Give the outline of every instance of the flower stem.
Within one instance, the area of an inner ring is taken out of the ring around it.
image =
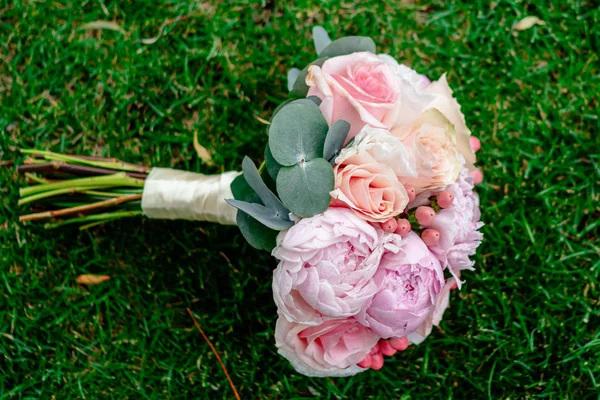
[[[20,189],[20,193],[21,197],[25,197],[44,192],[53,191],[58,189],[79,188],[87,186],[96,188],[107,187],[125,186],[142,187],[144,186],[144,180],[130,177],[123,172],[110,175],[65,180],[57,182],[42,184],[30,187]]]
[[[87,165],[95,167],[110,169],[114,170],[134,172],[148,173],[151,168],[123,162],[115,159],[108,159],[104,161],[99,161],[95,158],[86,158],[55,153],[49,151],[30,149],[21,149],[22,154],[41,155],[46,159],[52,161],[63,161],[74,164]]]
[[[138,211],[121,211],[99,214],[94,214],[82,217],[69,219],[55,223],[48,223],[43,226],[47,229],[51,229],[66,225],[84,222],[90,222],[99,221],[106,222],[117,219],[122,218],[132,217],[142,215],[142,211],[140,210]]]
[[[142,195],[138,194],[136,195],[122,196],[98,202],[64,209],[48,211],[26,215],[19,218],[20,222],[68,216],[69,215],[87,212],[102,208],[114,206],[123,203],[141,199]]]

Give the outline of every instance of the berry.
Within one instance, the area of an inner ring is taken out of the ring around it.
[[[434,229],[426,229],[422,232],[421,237],[423,241],[429,247],[435,246],[439,241],[440,239],[440,232]]]
[[[415,212],[415,216],[417,220],[420,225],[426,226],[430,225],[433,221],[435,217],[435,211],[433,208],[426,206],[419,206]]]
[[[401,236],[406,236],[412,229],[412,227],[410,223],[407,219],[399,219],[397,222],[397,228],[395,232]]]

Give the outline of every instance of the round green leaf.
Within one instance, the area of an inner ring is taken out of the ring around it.
[[[249,244],[256,249],[270,251],[276,246],[276,238],[279,232],[265,226],[249,215],[238,209],[236,221],[239,228],[242,234]]]
[[[265,158],[266,168],[270,176],[275,180],[278,174],[281,167],[281,165],[274,159],[269,146],[268,143],[265,149]]]
[[[328,207],[331,199],[329,194],[334,188],[334,176],[332,167],[329,162],[322,158],[318,158],[310,161],[299,163],[290,167],[282,167],[277,177],[277,191],[284,205],[294,214],[300,217],[311,217],[326,210]]]
[[[300,72],[295,81],[290,92],[290,97],[298,97],[305,98],[310,88],[307,86],[305,81],[308,74],[309,67],[313,65],[322,66],[327,59],[327,57],[321,57],[314,61],[308,65]]]
[[[350,36],[346,37],[343,37],[334,41],[322,51],[319,55],[320,58],[327,57],[334,57],[359,52],[370,52],[374,54],[376,53],[376,47],[374,42],[370,37],[356,36]]]
[[[274,159],[283,166],[291,166],[302,161],[308,161],[322,157],[325,138],[328,130],[328,125],[319,108],[314,104],[296,103],[295,102],[285,106],[275,115],[269,128],[269,146]]]

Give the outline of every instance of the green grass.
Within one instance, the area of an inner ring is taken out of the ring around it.
[[[14,159],[17,147],[36,147],[61,152],[115,156],[133,162],[212,173],[238,168],[245,153],[260,161],[265,140],[264,127],[256,117],[266,118],[286,96],[285,74],[290,67],[301,67],[314,58],[309,27],[321,23],[334,37],[357,34],[372,36],[381,48],[435,79],[446,70],[472,131],[484,141],[479,158],[487,181],[480,188],[486,237],[477,257],[477,270],[466,274],[467,283],[462,291],[453,293],[444,322],[425,343],[389,360],[383,370],[343,379],[309,379],[299,375],[274,351],[273,332],[276,315],[270,288],[274,259],[247,246],[235,228],[204,224],[131,219],[83,232],[68,228],[50,231],[17,223],[17,179],[11,167],[0,167],[0,399],[136,398],[232,398],[222,370],[185,311],[189,306],[222,355],[242,398],[456,399],[505,398],[596,399],[600,390],[600,278],[600,120],[600,12],[595,2],[436,1],[432,3],[404,1],[256,2],[224,2],[6,1],[0,2],[0,158]],[[200,143],[212,151],[217,168],[204,165],[195,154],[192,143],[194,130],[198,132]],[[82,273],[109,274],[113,279],[95,287],[81,287],[74,279]],[[515,34],[510,26],[527,15],[536,15],[547,23]],[[123,31],[77,29],[85,23],[100,20],[116,21]],[[140,42],[163,32],[152,45]]]

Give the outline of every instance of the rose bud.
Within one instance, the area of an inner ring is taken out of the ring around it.
[[[398,224],[395,218],[391,218],[385,222],[380,224],[381,227],[383,231],[387,233],[391,233],[395,232],[398,226]]]
[[[435,246],[439,241],[440,239],[440,232],[434,229],[426,229],[422,232],[421,237],[424,243],[429,247]]]
[[[447,191],[441,191],[437,196],[437,201],[438,205],[442,208],[448,208],[453,205],[454,196],[451,192]]]
[[[389,339],[389,344],[395,349],[399,351],[404,351],[409,345],[408,339],[406,337],[403,337],[399,338],[393,338]]]
[[[415,216],[419,224],[425,226],[430,225],[433,221],[435,217],[435,211],[433,208],[426,206],[419,206],[415,212]]]
[[[481,140],[476,137],[470,136],[469,141],[470,139],[470,145],[473,151],[473,152],[477,152],[480,150],[481,146]]]
[[[407,219],[399,219],[397,222],[397,228],[395,232],[401,236],[406,236],[412,229],[412,227],[410,223]]]

